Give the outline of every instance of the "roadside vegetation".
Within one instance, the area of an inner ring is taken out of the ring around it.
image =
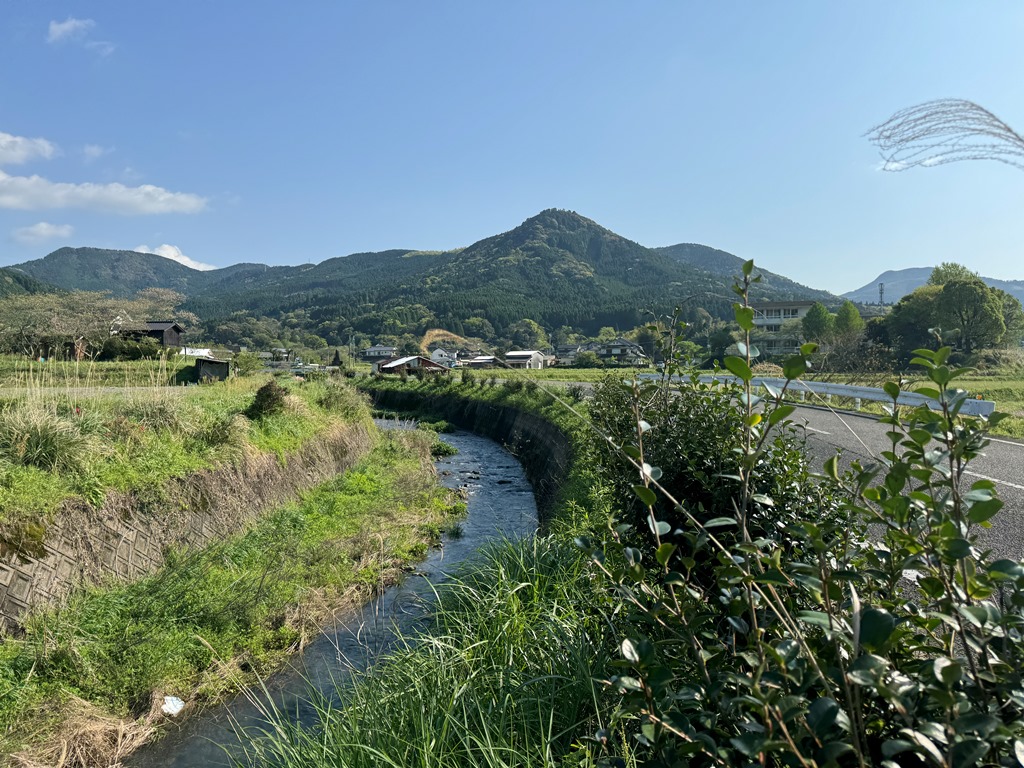
[[[677,391],[662,382],[630,383],[609,376],[588,401],[560,404],[535,384],[513,381],[369,381],[364,386],[443,394],[434,404],[459,398],[512,405],[570,424],[575,459],[548,533],[532,542],[508,542],[491,549],[454,584],[442,590],[435,626],[344,692],[343,707],[322,707],[319,727],[303,730],[282,716],[267,739],[252,746],[251,763],[286,766],[631,765],[973,766],[1017,764],[1024,752],[1024,639],[1024,565],[991,557],[977,546],[977,535],[1001,510],[993,482],[966,480],[965,471],[1001,418],[960,417],[962,370],[949,365],[950,348],[916,350],[914,360],[943,404],[940,410],[910,409],[890,418],[892,449],[842,475],[834,458],[815,472],[786,423],[793,410],[782,390],[763,397],[753,393],[753,312],[747,303],[753,270],[747,263],[734,312],[742,336],[738,353],[722,360],[740,385],[703,385],[677,360],[666,368],[686,378]],[[813,344],[781,363],[786,380],[805,375]],[[885,391],[895,400],[901,385],[891,381]],[[498,627],[511,629],[509,641],[494,635]]]

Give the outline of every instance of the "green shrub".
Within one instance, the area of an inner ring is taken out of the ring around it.
[[[457,455],[459,451],[456,447],[442,440],[438,439],[430,446],[431,457],[438,458]]]
[[[461,373],[461,383],[466,386],[472,386],[477,382],[477,378],[473,371],[469,369],[463,369]]]
[[[264,366],[263,361],[256,352],[242,352],[235,354],[232,360],[232,364],[235,374],[239,376],[249,376],[262,370]]]
[[[340,414],[346,417],[352,417],[365,410],[367,406],[366,399],[349,385],[337,380],[323,381],[320,391],[315,398],[316,403],[322,408],[327,411]]]
[[[173,432],[184,432],[194,423],[196,416],[193,408],[175,395],[149,395],[147,396],[133,397],[115,409],[115,414],[151,430],[159,430],[163,429]]]
[[[714,433],[736,456],[724,475],[732,503],[709,520],[691,500],[670,491],[678,467],[655,464],[654,446],[692,440],[690,422],[673,423],[675,400],[710,399],[697,385],[676,395],[631,387],[619,401],[634,430],[622,449],[640,465],[625,465],[617,484],[646,510],[646,540],[632,536],[633,514],[613,521],[604,542],[583,541],[617,606],[608,613],[617,628],[620,660],[607,686],[621,698],[617,713],[606,721],[610,755],[654,765],[950,766],[1013,765],[1024,751],[1024,562],[993,559],[977,534],[1003,506],[990,479],[965,480],[968,464],[985,450],[989,428],[1000,420],[958,416],[966,395],[955,386],[966,370],[949,367],[950,348],[914,351],[941,403],[938,411],[921,406],[902,415],[896,405],[902,387],[893,381],[884,385],[894,411],[883,419],[891,443],[878,462],[853,462],[850,472],[840,477],[838,455],[826,461],[822,477],[812,478],[788,461],[789,487],[779,483],[777,433],[793,410],[780,391],[759,402],[753,392],[749,335],[755,324],[747,303],[753,262],[746,262],[736,312],[747,352],[724,358],[724,366],[740,380],[729,430]],[[802,375],[814,345],[808,345],[783,365],[788,380]],[[710,441],[689,456],[722,455]],[[660,410],[649,408],[658,399],[668,402]],[[709,412],[727,416],[714,404]]]
[[[245,412],[246,417],[256,420],[281,413],[285,410],[287,394],[287,390],[274,380],[270,380],[258,389],[252,402]]]
[[[80,472],[87,462],[91,448],[91,442],[73,422],[41,407],[29,406],[0,413],[0,456],[14,464],[61,472]]]
[[[586,394],[586,390],[582,384],[578,383],[574,383],[565,388],[565,394],[568,400],[572,402],[578,403],[583,401]]]
[[[96,359],[100,361],[132,361],[159,357],[164,349],[157,340],[149,337],[139,338],[129,338],[118,335],[114,335],[108,338],[104,343]]]

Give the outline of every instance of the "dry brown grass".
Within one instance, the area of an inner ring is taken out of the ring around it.
[[[20,768],[119,768],[125,758],[151,739],[155,731],[153,723],[149,718],[128,721],[108,715],[94,705],[81,699],[72,698],[56,707],[53,712],[53,730],[42,745],[11,755],[11,765]]]

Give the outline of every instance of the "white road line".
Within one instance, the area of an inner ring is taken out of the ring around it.
[[[804,428],[807,430],[815,432],[821,434],[825,435],[829,435],[832,433],[805,425]]]
[[[1022,485],[984,475],[971,471],[965,469],[964,474],[1001,484],[1020,490],[1024,490],[1024,485]]]
[[[1021,442],[1005,440],[989,437],[990,442],[998,443],[1006,445],[1010,445],[1018,447],[1024,447]]]

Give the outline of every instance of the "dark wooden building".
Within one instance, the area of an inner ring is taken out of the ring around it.
[[[198,382],[209,381],[222,381],[227,379],[230,374],[230,361],[211,358],[198,358],[195,362],[195,377]]]
[[[146,321],[144,325],[135,327],[123,328],[119,331],[119,335],[125,338],[134,339],[152,338],[164,347],[184,347],[184,328],[175,321]]]
[[[172,321],[147,321],[146,326],[145,335],[156,339],[163,347],[183,347],[184,328],[176,322]]]

